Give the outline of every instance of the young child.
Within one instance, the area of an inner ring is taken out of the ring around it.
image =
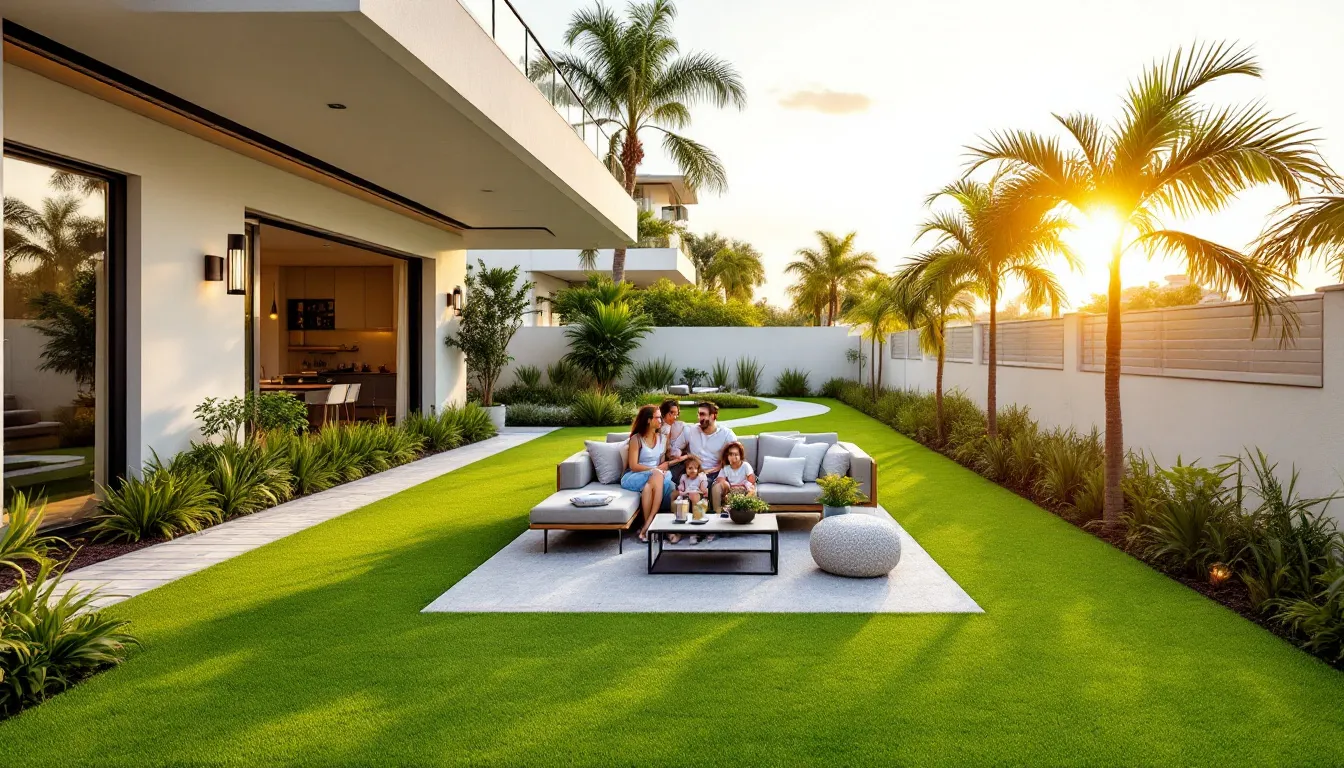
[[[726,500],[729,495],[736,494],[756,495],[756,478],[752,466],[744,460],[744,448],[740,442],[733,442],[725,446],[723,453],[723,464],[716,482],[720,487],[721,498]]]
[[[706,476],[701,472],[700,460],[693,455],[689,455],[683,463],[684,472],[678,484],[674,499],[687,499],[692,509],[703,499],[708,499],[708,484]],[[691,544],[699,543],[700,535],[691,535]],[[669,539],[673,544],[680,540],[679,535],[674,539],[670,535]]]

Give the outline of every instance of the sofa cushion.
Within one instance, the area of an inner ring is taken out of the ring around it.
[[[690,394],[690,389],[687,385],[681,384],[676,384],[667,386],[667,392],[672,395],[685,396]]]
[[[803,476],[806,469],[806,459],[802,457],[786,458],[776,456],[763,458],[763,467],[758,471],[758,483],[769,483],[800,487],[804,484]]]
[[[758,458],[762,464],[767,457],[775,456],[786,459],[790,456],[793,445],[802,440],[798,437],[789,437],[774,435],[761,435],[758,440]]]
[[[759,454],[759,444],[757,436],[739,436],[738,440],[744,447],[746,454],[743,460],[755,467],[760,467]]]
[[[803,435],[806,443],[819,443],[836,444],[838,441],[838,434],[834,432],[829,432],[825,433],[812,433]]]
[[[531,524],[592,525],[620,525],[630,520],[638,512],[640,500],[639,494],[625,490],[618,485],[592,483],[582,489],[558,491],[531,509],[530,520]],[[610,504],[598,507],[576,507],[569,501],[572,497],[594,492],[606,493],[615,497]]]
[[[823,459],[830,447],[827,443],[796,443],[793,447],[790,454],[790,458],[805,458],[805,464],[802,479],[807,482],[814,482],[818,477]]]
[[[589,457],[592,462],[598,482],[604,484],[618,484],[626,469],[627,451],[627,445],[620,443],[602,442],[587,440],[585,443]]]
[[[817,505],[817,499],[821,493],[820,487],[815,483],[805,483],[801,486],[794,486],[771,483],[760,483],[757,487],[757,494],[760,498],[773,505],[777,504],[794,505]]]
[[[821,463],[820,475],[837,475],[844,476],[849,474],[852,455],[847,449],[838,443],[833,445],[829,445]]]
[[[557,466],[557,490],[580,489],[595,479],[592,462],[586,450],[583,450],[567,458]]]
[[[611,443],[626,442],[630,438],[631,434],[628,430],[624,432],[610,432],[606,434],[605,442]]]

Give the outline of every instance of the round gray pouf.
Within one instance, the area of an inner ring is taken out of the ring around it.
[[[886,575],[896,567],[901,557],[901,544],[897,526],[889,520],[866,514],[847,514],[823,519],[813,527],[810,537],[810,551],[815,563],[823,570],[836,575],[851,577],[874,577]]]

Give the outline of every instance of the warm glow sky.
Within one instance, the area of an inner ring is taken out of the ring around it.
[[[764,253],[769,281],[762,294],[780,303],[788,281],[782,270],[797,248],[813,244],[812,230],[858,231],[861,246],[875,253],[886,270],[910,254],[925,195],[961,175],[964,146],[982,133],[1007,127],[1055,131],[1050,112],[1091,111],[1107,119],[1118,113],[1120,95],[1147,62],[1191,41],[1235,40],[1254,46],[1266,76],[1206,90],[1220,102],[1264,98],[1274,111],[1291,113],[1320,130],[1325,157],[1344,170],[1344,100],[1339,97],[1339,57],[1344,48],[1344,2],[1323,0],[1014,0],[941,0],[937,3],[792,0],[680,0],[676,32],[685,50],[705,50],[733,61],[745,80],[750,104],[744,112],[699,108],[688,134],[716,149],[728,169],[730,189],[723,197],[705,197],[691,212],[691,228],[747,239]],[[1222,214],[1185,223],[1193,233],[1240,247],[1259,231],[1267,211],[1282,200],[1278,191],[1262,190],[1248,195]],[[548,48],[559,49],[566,21],[583,0],[512,0]],[[1125,284],[1143,283],[1182,270],[1134,256],[1126,263]],[[1077,304],[1105,286],[1104,266],[1063,278]],[[1307,289],[1336,282],[1317,268],[1299,278]],[[641,171],[676,172],[655,151]]]

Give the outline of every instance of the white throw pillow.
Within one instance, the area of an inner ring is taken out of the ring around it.
[[[824,456],[826,455],[830,446],[825,443],[798,443],[793,446],[790,454],[791,458],[803,457],[806,461],[803,477],[804,482],[815,482],[818,476]]]
[[[820,475],[837,475],[844,476],[849,474],[852,456],[851,452],[837,444],[830,444],[821,462]]]
[[[773,457],[788,458],[791,454],[793,446],[803,442],[803,437],[789,437],[763,434],[758,437],[758,459],[762,461],[767,457]]]
[[[619,483],[625,471],[628,442],[614,443],[586,440],[585,445],[599,483],[606,484],[614,484]]]
[[[763,458],[764,463],[760,473],[757,478],[759,483],[773,483],[800,487],[804,485],[803,475],[807,460],[803,457],[787,458],[776,456]]]

